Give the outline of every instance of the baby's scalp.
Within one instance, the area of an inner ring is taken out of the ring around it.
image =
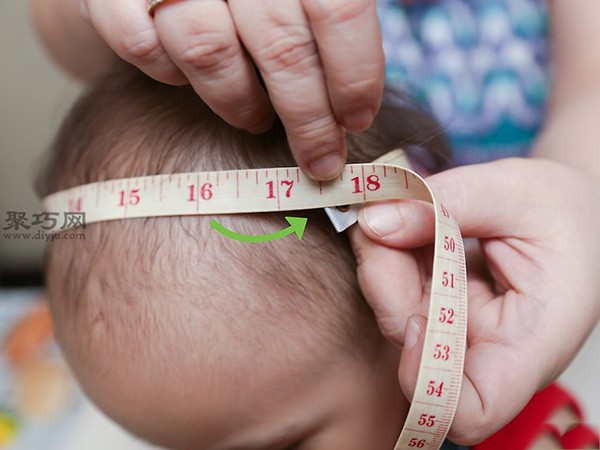
[[[193,403],[192,411],[217,428],[218,419],[208,417],[209,396],[224,390],[238,390],[242,396],[249,381],[285,392],[298,384],[316,381],[321,371],[342,358],[375,359],[383,341],[372,314],[361,296],[355,276],[355,260],[345,236],[335,234],[322,211],[299,212],[310,220],[303,240],[285,239],[258,245],[235,242],[213,232],[208,225],[209,217],[185,217],[134,219],[88,225],[83,241],[57,240],[48,246],[46,261],[47,290],[59,340],[67,358],[85,391],[102,409],[133,432],[156,442],[173,445],[168,435],[176,428],[183,440],[191,411],[178,412],[176,398]],[[294,165],[281,126],[277,125],[268,133],[257,137],[231,128],[208,109],[189,88],[163,86],[126,67],[96,84],[82,97],[64,123],[37,184],[40,195],[91,182],[117,178],[166,173]],[[349,160],[369,161],[399,145],[417,144],[426,139],[441,140],[423,114],[413,111],[413,119],[400,122],[383,113],[369,133],[348,136]],[[263,234],[282,228],[284,213],[217,217],[227,227],[243,234]],[[138,412],[161,409],[150,418]]]

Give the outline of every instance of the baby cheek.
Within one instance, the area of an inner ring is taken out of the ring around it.
[[[402,423],[402,419],[393,420],[399,416],[390,410],[390,417],[384,421],[375,425],[366,410],[363,418],[356,416],[356,420],[348,420],[330,423],[323,428],[317,433],[299,447],[300,449],[321,450],[326,450],[342,448],[345,450],[363,450],[367,448],[374,450],[392,450],[397,440],[400,433]]]
[[[122,358],[112,355],[106,350],[108,343],[96,342],[97,345],[90,346],[89,336],[85,337],[82,333],[76,333],[77,339],[70,337],[63,339],[62,351],[69,363],[70,367],[80,386],[90,400],[107,416],[121,425],[129,431],[143,438],[147,438],[163,408],[157,407],[157,397],[162,390],[153,389],[144,379],[151,375],[140,368],[132,367],[130,363],[126,364]]]
[[[393,450],[409,409],[409,403],[403,395],[394,371],[392,375],[386,374],[376,379],[362,379],[340,398],[343,399],[332,413],[329,419],[307,444],[306,448],[312,450],[328,450],[334,448],[342,448],[346,450],[362,450],[366,448],[376,450]]]
[[[103,413],[135,436],[159,446],[167,448],[180,448],[174,440],[183,435],[182,430],[176,429],[183,423],[178,416],[180,411],[185,411],[185,405],[174,405],[173,400],[164,398],[161,394],[161,390],[148,385],[141,376],[137,381],[128,377],[110,376],[102,377],[92,376],[81,381],[87,395]]]

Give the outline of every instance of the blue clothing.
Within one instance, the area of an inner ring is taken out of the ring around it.
[[[400,0],[378,0],[378,8],[383,34],[386,57],[386,74],[388,83],[408,92],[427,107],[440,122],[449,136],[453,147],[454,161],[457,165],[482,162],[510,156],[522,156],[526,153],[544,120],[544,112],[549,89],[548,72],[548,14],[545,0],[413,0],[407,3]]]
[[[441,123],[452,143],[454,164],[459,165],[484,162],[504,157],[525,155],[542,124],[549,90],[548,59],[548,15],[545,0],[413,0],[408,2],[400,0],[378,0],[378,11],[382,29],[386,59],[386,77],[388,83],[407,92],[424,105]],[[446,440],[441,450],[468,450]]]

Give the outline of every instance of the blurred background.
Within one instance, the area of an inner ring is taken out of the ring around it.
[[[38,239],[25,239],[3,233],[0,237],[0,349],[5,350],[7,345],[16,342],[11,354],[0,356],[0,448],[19,450],[58,448],[62,450],[139,449],[148,447],[129,437],[92,407],[65,376],[66,371],[56,348],[45,334],[47,324],[40,313],[43,280],[41,273],[44,243]],[[59,71],[47,57],[37,41],[29,22],[27,1],[23,0],[3,0],[0,4],[0,167],[0,226],[5,227],[9,212],[25,213],[26,217],[40,211],[40,204],[32,189],[32,181],[40,161],[62,118],[83,86]],[[586,346],[563,377],[563,382],[580,396],[589,415],[589,423],[600,424],[600,341],[598,328]],[[60,443],[51,448],[47,433],[56,433],[61,432]],[[26,434],[23,429],[33,436],[30,440],[12,440],[12,446],[5,447],[13,436]],[[35,354],[35,364],[24,363],[23,355]],[[28,386],[43,375],[44,384],[34,383],[33,392]],[[25,413],[14,405],[26,401]],[[19,346],[23,336],[28,347]],[[39,447],[40,438],[45,444]]]
[[[29,21],[27,0],[3,0],[0,4],[0,54],[2,62],[0,66],[0,221],[3,229],[6,225],[7,211],[27,212],[27,216],[34,212],[40,212],[40,205],[32,189],[32,182],[40,156],[48,145],[63,116],[82,86],[58,71],[39,46]],[[0,239],[0,281],[3,285],[26,284],[33,280],[39,280],[43,251],[42,240],[7,238],[3,235]]]

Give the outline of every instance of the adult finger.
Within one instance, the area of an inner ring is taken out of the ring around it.
[[[539,333],[530,333],[532,328],[527,322],[533,317],[543,317],[543,311],[528,310],[532,304],[523,298],[494,299],[493,290],[476,276],[469,284],[470,298],[469,348],[466,355],[465,372],[457,412],[450,434],[451,439],[462,444],[474,444],[484,439],[505,424],[522,409],[528,400],[547,378],[552,364],[547,351],[541,351]],[[424,336],[427,325],[427,292],[423,289],[424,265],[407,252],[379,245],[363,235],[359,228],[353,228],[350,235],[358,261],[358,274],[362,292],[373,310],[384,335],[402,349],[399,370],[399,382],[406,397],[412,400],[422,356]]]
[[[322,180],[334,178],[341,172],[346,155],[343,129],[337,122],[330,104],[325,77],[315,40],[299,0],[265,0],[258,2],[251,0],[230,0],[229,3],[237,29],[245,46],[262,73],[272,103],[285,127],[292,152],[300,167],[311,177]]]
[[[501,298],[496,297],[494,286],[487,281],[489,274],[470,270],[469,286],[469,308],[468,349],[466,354],[465,369],[457,413],[450,434],[452,440],[465,444],[472,444],[480,441],[508,422],[526,403],[533,393],[549,380],[557,365],[557,358],[565,352],[562,346],[555,344],[552,349],[544,348],[543,342],[551,342],[560,326],[551,325],[547,312],[539,301],[533,301],[512,291]],[[431,266],[431,261],[419,260],[417,250],[407,251],[382,245],[367,237],[358,226],[350,230],[350,239],[357,257],[359,282],[366,300],[373,310],[384,335],[402,348],[399,370],[399,382],[407,398],[412,399],[423,352],[423,342],[427,320],[428,292],[423,286],[426,282],[426,268]],[[544,332],[544,327],[552,329]]]
[[[427,303],[423,301],[424,293],[423,287],[428,276],[424,269],[425,265],[419,263],[415,255],[407,251],[392,249],[378,244],[365,236],[359,227],[352,227],[348,231],[351,244],[357,260],[357,274],[363,295],[374,313],[380,329],[385,337],[398,346],[403,346],[406,321],[411,314],[426,313]]]
[[[303,0],[302,2],[314,34],[325,73],[330,101],[337,120],[349,131],[362,131],[369,127],[380,106],[385,78],[385,61],[381,33],[374,0]]]
[[[469,347],[466,354],[465,371],[457,412],[450,434],[451,439],[462,444],[473,444],[479,442],[511,420],[523,407],[531,396],[548,380],[555,359],[541,343],[550,341],[551,337],[545,335],[530,322],[546,324],[544,312],[524,297],[508,296],[502,300],[494,297],[493,290],[480,276],[476,274],[469,282]],[[412,253],[383,246],[369,239],[357,227],[352,229],[350,236],[358,262],[358,274],[362,292],[374,312],[381,330],[387,338],[402,348],[399,370],[400,385],[407,398],[412,400],[423,351],[423,343],[427,322],[428,292],[423,288],[424,264],[432,264],[408,256]]]
[[[487,238],[508,236],[515,237],[528,237],[533,233],[539,234],[543,218],[554,211],[542,200],[547,197],[546,186],[537,185],[531,178],[533,164],[543,165],[535,170],[552,170],[557,164],[538,160],[534,162],[522,159],[499,160],[491,163],[457,168],[428,177],[427,181],[439,202],[445,206],[459,226],[464,236],[469,237]],[[422,202],[400,200],[365,205],[359,216],[359,223],[364,232],[372,239],[384,245],[406,248],[421,246],[432,241],[434,234],[434,212],[430,204]]]
[[[465,445],[472,445],[480,442],[495,432],[511,420],[522,410],[533,394],[539,390],[548,379],[544,379],[549,365],[544,359],[548,355],[535,337],[527,336],[523,342],[517,343],[517,339],[508,339],[504,342],[496,340],[494,336],[498,331],[494,331],[478,338],[470,337],[470,344],[465,356],[465,367],[457,410],[449,435],[451,441]],[[419,365],[424,353],[424,340],[427,321],[425,317],[413,315],[409,318],[406,328],[405,345],[402,352],[399,367],[399,378],[402,389],[407,398],[412,399],[417,379]],[[523,330],[518,330],[518,319],[512,328],[523,338]]]
[[[154,23],[147,11],[147,6],[144,0],[121,1],[117,0],[84,0],[82,7],[94,27],[100,35],[107,43],[121,58],[137,67],[151,77],[159,81],[176,85],[186,84],[186,78],[167,54],[159,39]]]
[[[155,12],[155,23],[162,43],[173,60],[182,71],[198,94],[216,113],[233,126],[255,132],[266,132],[274,120],[274,113],[266,92],[260,85],[253,64],[245,53],[237,35],[227,2],[220,0],[198,0],[166,5]]]

